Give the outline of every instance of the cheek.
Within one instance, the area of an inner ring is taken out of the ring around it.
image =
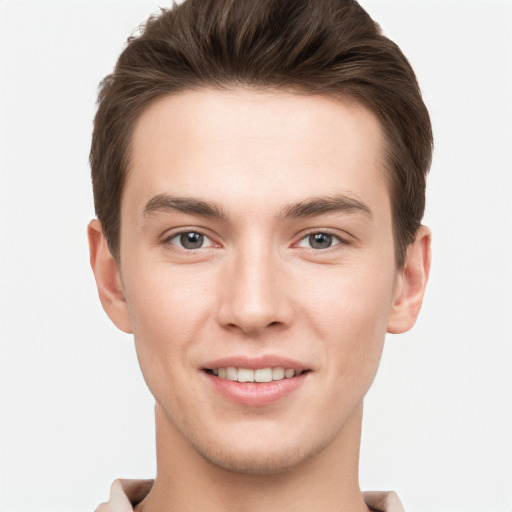
[[[180,268],[176,269],[169,265],[147,264],[140,266],[146,271],[136,273],[136,279],[129,283],[126,290],[126,294],[133,322],[134,334],[141,336],[152,332],[157,338],[163,337],[186,337],[187,333],[195,328],[203,320],[204,312],[209,299],[207,285],[200,272],[185,271]]]
[[[137,354],[142,371],[150,388],[155,391],[152,381],[160,382],[163,375],[166,379],[179,377],[181,372],[190,367],[187,363],[188,346],[193,343],[194,336],[203,329],[203,325],[207,321],[208,299],[207,291],[199,278],[178,272],[172,272],[164,267],[152,266],[153,270],[137,274],[137,279],[126,285],[126,296],[131,317]]]
[[[335,269],[321,281],[323,285],[318,287],[319,280],[312,279],[308,288],[310,292],[303,297],[303,303],[307,304],[303,315],[323,342],[324,356],[331,372],[337,375],[350,376],[356,379],[365,375],[372,378],[380,360],[392,298],[394,275],[390,270],[393,266],[382,267],[377,264],[358,269],[340,268]]]
[[[384,345],[387,311],[383,306],[383,296],[377,293],[373,287],[369,290],[360,285],[352,289],[348,288],[347,293],[352,299],[342,302],[342,308],[338,312],[336,326],[334,330],[335,336],[330,339],[330,343],[327,349],[328,360],[327,364],[329,377],[333,383],[331,388],[333,393],[332,398],[333,402],[339,404],[340,410],[348,412],[362,402],[372,383],[377,373]]]

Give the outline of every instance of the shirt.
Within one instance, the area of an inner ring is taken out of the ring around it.
[[[100,505],[95,512],[133,512],[133,507],[138,503],[140,503],[149,492],[153,484],[153,480],[136,480],[118,479],[112,484],[109,501]],[[395,492],[391,491],[386,492],[374,491],[363,492],[363,496],[366,503],[374,512],[404,512],[403,506]]]

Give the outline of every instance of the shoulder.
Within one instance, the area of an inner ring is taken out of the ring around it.
[[[374,512],[404,512],[404,509],[400,500],[395,492],[391,491],[384,492],[380,491],[367,491],[362,493],[366,503]]]
[[[99,505],[95,512],[133,512],[133,506],[142,501],[149,492],[153,484],[153,480],[116,479],[111,486],[109,501]]]

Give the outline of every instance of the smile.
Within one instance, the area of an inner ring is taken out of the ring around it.
[[[222,367],[211,369],[212,374],[224,380],[242,382],[251,382],[264,383],[297,377],[303,373],[303,370],[297,370],[292,368],[276,367],[270,367],[254,369],[231,367]]]

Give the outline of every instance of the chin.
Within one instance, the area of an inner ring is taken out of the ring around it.
[[[240,474],[265,475],[275,475],[289,472],[301,465],[314,455],[295,450],[282,450],[277,453],[273,450],[272,453],[241,453],[231,450],[222,452],[217,451],[214,453],[200,453],[208,462],[217,467],[230,472]]]
[[[285,436],[265,440],[256,433],[251,440],[245,436],[241,436],[233,443],[233,438],[214,441],[213,439],[199,441],[191,439],[189,441],[195,451],[206,461],[214,466],[233,473],[242,474],[265,475],[275,475],[289,472],[302,465],[319,454],[332,439],[328,439],[323,442],[319,438],[315,440],[307,440],[306,436],[288,436],[287,442],[284,442]]]

